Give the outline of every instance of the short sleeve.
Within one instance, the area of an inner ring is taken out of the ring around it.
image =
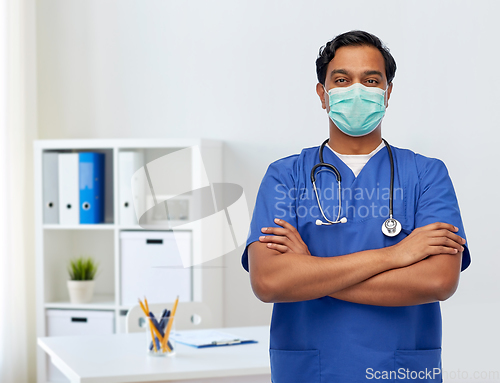
[[[259,188],[244,252],[241,260],[243,268],[249,272],[248,261],[248,246],[259,239],[262,234],[261,229],[264,227],[280,227],[273,222],[275,218],[282,219],[297,228],[296,205],[296,189],[293,175],[297,156],[291,156],[277,161],[271,164],[268,168]]]
[[[437,222],[442,222],[451,224],[459,228],[458,235],[466,239],[465,232],[455,191],[447,169],[445,165],[441,160],[435,159],[426,159],[420,174],[420,195],[417,204],[415,216],[415,227],[420,227]],[[471,263],[468,242],[466,242],[462,256],[462,264],[461,271],[465,270]]]

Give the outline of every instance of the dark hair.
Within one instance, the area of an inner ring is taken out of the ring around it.
[[[385,62],[385,70],[388,83],[389,85],[395,77],[396,67],[396,63],[390,52],[389,48],[385,46],[379,38],[367,32],[358,30],[354,30],[336,36],[336,37],[320,48],[318,57],[316,61],[316,68],[318,81],[325,86],[326,73],[329,62],[334,58],[336,50],[345,46],[372,46],[378,49],[381,53]]]

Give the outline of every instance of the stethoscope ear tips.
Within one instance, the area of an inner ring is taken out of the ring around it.
[[[319,226],[323,225],[323,222],[321,220],[317,219],[315,223],[317,223],[315,224]]]
[[[342,223],[346,223],[347,222],[347,218],[346,217],[342,217],[344,218],[341,218],[340,222]]]

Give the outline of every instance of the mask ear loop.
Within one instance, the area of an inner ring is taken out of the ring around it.
[[[325,92],[329,97],[329,92],[326,90],[325,85],[322,85]]]
[[[322,84],[323,88],[325,92],[328,96],[328,103],[325,96],[325,105],[327,105],[327,103],[329,108],[329,98],[330,96],[328,92],[325,87],[326,86]]]

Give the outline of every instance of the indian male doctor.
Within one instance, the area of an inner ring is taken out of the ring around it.
[[[390,145],[382,139],[381,122],[389,103],[397,65],[389,50],[375,35],[362,31],[351,31],[337,36],[321,48],[316,62],[318,82],[316,89],[321,104],[329,116],[329,139],[319,146],[304,149],[299,153],[277,160],[269,166],[260,186],[253,214],[247,245],[242,256],[243,267],[248,271],[254,293],[263,302],[274,303],[270,334],[271,379],[273,383],[352,383],[378,380],[390,382],[441,382],[441,315],[439,302],[448,299],[457,289],[460,273],[471,263],[456,194],[443,161]],[[413,86],[424,86],[422,74],[418,74]],[[305,126],[304,133],[313,128]]]

